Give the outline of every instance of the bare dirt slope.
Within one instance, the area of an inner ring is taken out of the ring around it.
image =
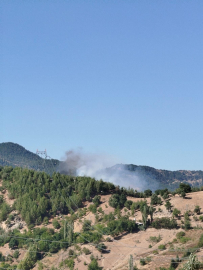
[[[171,230],[165,229],[157,230],[153,228],[149,228],[145,231],[140,231],[137,233],[125,233],[122,235],[115,237],[112,242],[108,242],[105,240],[106,236],[102,239],[107,248],[107,252],[101,253],[96,249],[94,244],[90,244],[73,246],[64,251],[64,249],[55,254],[45,256],[41,261],[43,264],[45,270],[51,268],[52,266],[59,267],[63,261],[70,257],[69,254],[69,250],[73,249],[76,256],[74,269],[82,270],[88,269],[88,265],[91,261],[90,256],[92,255],[97,258],[100,266],[107,270],[128,269],[128,262],[131,254],[135,263],[139,269],[149,269],[154,270],[160,267],[169,267],[171,259],[176,257],[177,253],[181,258],[188,248],[195,248],[198,242],[200,235],[203,234],[203,224],[199,219],[199,215],[197,220],[194,219],[194,209],[196,205],[200,206],[203,214],[203,192],[188,193],[185,199],[182,198],[177,195],[170,197],[170,201],[173,207],[172,209],[176,208],[181,211],[181,217],[178,223],[181,227],[184,219],[184,213],[189,210],[191,213],[190,219],[193,229],[186,232],[187,242],[183,244],[178,241],[176,235],[180,231],[184,230],[180,228]],[[84,219],[91,220],[94,225],[96,221],[95,214],[87,210],[86,214],[82,217],[77,219],[74,224],[74,231],[80,233]],[[162,205],[156,206],[156,211],[154,214],[154,218],[165,217],[172,217],[172,213],[167,210],[166,209],[164,200]],[[100,206],[104,214],[109,214],[110,212],[114,212],[114,208],[110,207],[108,203],[110,195],[104,195],[100,197],[102,202]],[[9,254],[13,255],[13,250],[10,250],[8,244],[3,247],[0,247],[0,251],[4,255]],[[136,211],[134,215],[129,217],[132,219],[141,220],[142,218],[140,211]],[[86,246],[92,254],[86,255],[81,251]],[[202,261],[203,251],[201,248],[197,253],[199,260]],[[156,243],[151,241],[149,237],[160,237],[160,241]],[[20,252],[20,256],[19,260],[22,259],[26,252],[22,249]],[[140,265],[140,259],[144,259],[148,258],[145,265]],[[11,204],[8,194],[4,193],[5,198],[7,197],[8,204]],[[127,197],[134,202],[142,199]],[[91,203],[86,203],[84,207],[88,208]],[[165,245],[164,249],[159,249],[160,245]],[[48,227],[52,227],[50,219]],[[34,269],[38,270],[38,265],[36,265]],[[151,199],[146,199],[149,204]],[[124,209],[121,214],[125,214]],[[76,216],[78,212],[76,211]]]

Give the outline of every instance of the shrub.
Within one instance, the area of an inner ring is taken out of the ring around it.
[[[182,257],[184,258],[185,257],[189,257],[191,253],[189,250],[185,252]]]
[[[5,256],[2,255],[2,252],[0,252],[0,261],[3,262],[5,261]]]
[[[69,248],[69,253],[68,251],[69,256],[73,256],[74,254],[74,250],[70,249]]]
[[[100,270],[103,268],[99,267],[99,266],[97,261],[94,257],[91,262],[88,266],[88,270]]]
[[[191,225],[189,220],[185,220],[184,222],[184,226],[185,230],[187,230],[191,229]]]
[[[164,193],[162,197],[164,200],[168,199],[169,198],[169,194],[168,193]]]
[[[172,269],[176,269],[181,261],[181,259],[179,259],[178,254],[176,258],[177,259],[171,259],[170,269],[171,268]]]
[[[151,197],[151,205],[155,205],[163,203],[162,202],[161,198],[159,197],[155,194],[154,193]]]
[[[17,247],[18,245],[18,240],[14,238],[11,238],[11,239],[9,243],[9,248],[13,249]]]
[[[106,240],[108,242],[112,242],[112,239],[109,237],[107,237]]]
[[[200,206],[196,205],[194,211],[198,216],[201,212],[199,211],[201,210]]]
[[[55,219],[52,221],[53,226],[55,229],[59,229],[61,226],[59,222]]]
[[[203,216],[200,216],[199,219],[202,223],[203,221]]]
[[[203,234],[201,234],[198,244],[198,247],[203,247]]]
[[[140,259],[140,263],[143,267],[146,263],[146,262],[144,258],[142,258]]]
[[[99,243],[96,247],[98,250],[99,251],[102,253],[104,253],[105,252],[107,248],[104,243]]]
[[[172,206],[170,202],[168,200],[165,205],[166,209],[169,211],[171,211]]]
[[[132,203],[133,205],[133,201],[129,200],[127,200],[124,205],[129,211],[131,208]]]
[[[104,210],[103,212],[102,207],[99,207],[98,210],[99,213],[104,214]]]
[[[176,216],[174,217],[179,218],[180,212],[181,214],[180,210],[179,210],[176,208],[174,208],[173,212],[173,216]]]
[[[158,249],[163,250],[167,249],[166,248],[164,244],[161,245],[160,246],[159,244]]]
[[[16,260],[18,258],[20,253],[18,252],[20,251],[16,250],[15,251],[13,255],[13,256]]]
[[[181,183],[180,182],[179,188],[180,190],[185,192],[186,193],[192,192],[191,191],[191,186],[189,184]]]
[[[184,244],[190,240],[192,239],[188,237],[182,237],[179,239],[182,244]]]
[[[43,222],[45,225],[48,225],[49,221],[48,217],[46,217],[48,216],[44,217]]]
[[[114,208],[123,208],[124,205],[127,199],[125,194],[123,192],[121,195],[117,194],[113,194],[110,198],[109,201],[109,205]]]
[[[84,233],[85,232],[90,231],[92,229],[91,225],[91,221],[89,220],[84,220],[82,229]]]
[[[153,253],[155,255],[159,254],[158,253],[158,250],[153,250],[152,254]]]
[[[74,264],[74,259],[72,258],[70,259],[66,259],[64,260],[64,264],[71,270],[75,269],[74,268],[75,262]]]
[[[145,197],[149,197],[152,196],[152,191],[149,189],[144,191]]]
[[[190,220],[189,215],[190,217],[190,212],[188,211],[186,211],[184,215],[184,219],[186,220]]]
[[[88,248],[84,247],[82,250],[85,255],[87,255],[91,254],[91,252]]]
[[[151,236],[149,240],[152,242],[153,242],[157,243],[161,241],[162,238],[160,234],[158,237],[154,236]]]
[[[177,239],[179,239],[184,236],[185,236],[185,232],[181,231],[176,234]]]
[[[101,200],[100,202],[101,196],[97,195],[93,198],[92,202],[96,205],[94,206],[98,207],[99,205],[100,203],[101,205]]]
[[[89,211],[93,213],[96,213],[97,209],[97,206],[94,204],[90,204],[90,206],[88,208]]]

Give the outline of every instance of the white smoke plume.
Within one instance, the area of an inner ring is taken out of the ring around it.
[[[149,181],[146,181],[145,177],[142,176],[142,174],[135,171],[126,170],[125,165],[117,164],[121,162],[116,158],[105,154],[91,153],[85,153],[81,147],[76,150],[71,150],[67,151],[64,159],[62,164],[59,169],[60,172],[71,175],[82,176],[88,176],[94,178],[98,180],[102,179],[102,180],[111,182],[116,185],[119,185],[120,187],[131,188],[141,191],[151,188],[154,191],[157,187],[153,180],[153,184],[149,185]]]

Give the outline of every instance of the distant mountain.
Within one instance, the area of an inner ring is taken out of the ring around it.
[[[126,171],[130,171],[132,176],[132,174],[137,175],[141,181],[145,182],[145,187],[148,182],[150,188],[154,189],[153,190],[157,189],[168,188],[171,190],[178,188],[180,183],[182,182],[187,183],[194,187],[198,187],[203,186],[203,171],[199,170],[198,171],[182,170],[173,171],[156,169],[152,167],[146,166],[141,166],[130,164],[118,164],[110,168],[108,168],[109,172],[113,172],[112,173],[121,171],[122,173]]]
[[[200,171],[178,170],[179,171],[160,170],[147,166],[141,166],[130,164],[118,164],[114,166],[106,169],[108,173],[110,182],[112,175],[116,175],[118,178],[122,175],[122,179],[128,179],[128,183],[122,182],[122,186],[123,184],[129,185],[129,181],[132,183],[137,176],[141,182],[145,183],[145,187],[149,186],[153,190],[157,189],[168,188],[172,190],[178,187],[181,182],[189,183],[193,186],[203,186],[203,171],[199,170]],[[55,171],[60,171],[61,173],[68,174],[67,165],[64,168],[64,163],[56,159],[44,159],[33,153],[27,150],[23,147],[17,144],[10,142],[5,143],[0,143],[0,166],[7,166],[27,168],[36,170],[40,171],[44,171],[51,174]]]
[[[42,158],[38,155],[31,152],[27,150],[23,147],[17,144],[10,142],[6,142],[8,143],[0,143],[0,165],[2,166],[6,166],[19,167],[37,170],[42,171],[44,171],[48,173],[52,173],[53,171],[57,171],[60,161],[55,159],[44,159]]]

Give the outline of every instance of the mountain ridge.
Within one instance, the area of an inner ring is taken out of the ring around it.
[[[199,186],[203,184],[203,171],[199,170],[180,170],[174,171],[159,169],[144,165],[124,164],[118,164],[106,169],[109,173],[119,172],[119,168],[123,168],[126,173],[129,171],[135,174],[141,175],[147,182],[151,183],[157,181],[161,188],[166,187],[173,189],[177,188],[180,182],[188,183],[193,186]],[[44,171],[51,174],[55,171],[60,171],[60,166],[64,163],[56,159],[44,159],[32,152],[26,149],[22,146],[16,143],[10,142],[0,143],[0,166],[6,166],[19,167],[37,170],[40,171]]]

